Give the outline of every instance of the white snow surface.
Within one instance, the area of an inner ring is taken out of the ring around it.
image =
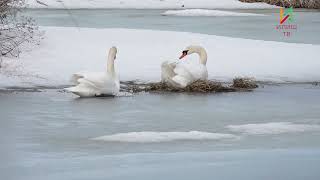
[[[310,131],[320,131],[320,125],[303,124],[299,124],[288,122],[271,122],[269,123],[252,124],[236,125],[231,125],[227,126],[227,128],[234,132],[238,132],[251,135],[266,135],[275,134],[290,133],[294,133]]]
[[[183,140],[212,140],[233,139],[238,139],[239,137],[235,135],[229,134],[214,133],[198,131],[180,132],[160,132],[147,131],[143,132],[137,132],[121,133],[103,136],[98,137],[91,139],[94,140],[104,141],[115,142],[121,142],[142,143],[148,143],[165,142]]]
[[[269,5],[264,3],[244,3],[237,0],[26,0],[29,8],[56,8],[63,9],[70,8],[68,9],[87,8],[91,9],[98,8],[118,8],[140,9],[162,9],[199,8],[222,9],[256,9],[275,8],[276,6]]]
[[[191,33],[148,30],[120,29],[101,29],[62,27],[41,27],[47,32],[41,44],[30,51],[24,51],[18,59],[4,58],[0,72],[0,87],[15,86],[51,86],[70,85],[69,79],[73,73],[81,71],[91,71],[96,72],[105,71],[108,51],[110,47],[117,46],[118,52],[115,64],[116,71],[120,74],[120,80],[159,81],[161,74],[160,67],[162,62],[167,60],[180,61],[184,63],[198,63],[198,55],[191,55],[182,60],[177,60],[186,46],[193,45],[201,45],[207,50],[208,58],[207,66],[209,78],[225,81],[229,81],[233,78],[239,76],[253,77],[262,81],[285,82],[301,82],[320,81],[320,76],[319,45],[286,43],[257,40],[252,40]]]
[[[161,15],[172,16],[266,16],[262,14],[250,13],[243,13],[227,11],[216,10],[202,9],[186,9],[184,10],[170,10],[166,11]]]

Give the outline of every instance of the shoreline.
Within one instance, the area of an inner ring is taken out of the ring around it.
[[[50,86],[41,85],[29,86],[8,86],[0,87],[0,95],[1,93],[22,92],[42,92],[48,90],[57,90],[57,92],[60,92],[65,93],[64,88],[70,87],[70,84],[66,85]],[[309,86],[317,88],[320,88],[320,81],[318,82],[267,82],[255,81],[258,86],[258,87],[254,89],[262,89],[266,87],[264,86],[271,87],[279,87],[298,86],[304,86],[302,87]],[[155,83],[156,82],[151,82],[131,81],[122,81],[120,82],[121,86],[125,86],[129,84],[132,86],[133,85],[138,85],[136,86],[142,85]],[[231,82],[218,82],[226,86],[228,86],[232,84]],[[172,92],[175,93],[191,93],[189,92]],[[204,94],[215,94],[211,92],[207,92],[209,93],[201,93]],[[121,87],[122,91],[120,92],[127,92],[122,90],[126,88]],[[157,93],[157,91],[151,91],[149,92],[153,92]],[[235,92],[242,92],[240,91],[232,91]],[[138,92],[133,92],[136,93],[140,93]],[[168,91],[164,91],[164,93],[166,92]],[[247,92],[249,91],[245,91],[243,92]],[[139,91],[142,92],[144,91]],[[216,92],[219,93],[221,92]]]
[[[276,7],[276,6],[263,3],[245,3],[235,0],[227,0],[223,1],[219,0],[202,0],[199,2],[195,2],[191,0],[186,0],[156,1],[144,0],[138,1],[124,0],[120,1],[116,0],[105,1],[101,0],[94,1],[86,0],[65,0],[61,1],[39,0],[26,0],[26,5],[33,8],[35,7],[46,8],[60,8],[64,9],[87,8],[113,8],[120,9],[124,8],[131,9],[158,9],[162,8],[165,9],[169,9],[174,8],[172,9],[199,8],[215,8],[232,9],[236,8],[247,9],[251,8],[255,9],[272,8]]]
[[[52,11],[81,11],[85,10],[90,11],[104,11],[102,10],[111,11],[158,11],[179,10],[190,10],[194,9],[209,10],[217,10],[231,12],[241,12],[266,11],[275,10],[276,12],[277,10],[282,7],[264,8],[214,8],[165,8],[108,8],[104,7],[100,8],[67,8],[69,9],[61,8],[54,8],[56,7],[50,8],[46,7],[42,8],[38,7],[23,7],[25,8],[21,8],[21,10],[32,11],[39,11],[43,10]],[[308,8],[294,8],[295,13],[296,12],[320,12],[320,9]]]
[[[232,2],[228,1],[223,3],[209,2],[204,3],[196,4],[189,2],[182,2],[178,1],[174,2],[154,2],[150,3],[146,2],[141,4],[137,3],[137,4],[129,2],[123,1],[119,3],[115,2],[111,2],[107,4],[99,1],[94,3],[85,1],[78,4],[74,4],[75,2],[68,0],[61,1],[57,2],[52,2],[45,0],[40,1],[36,1],[28,0],[26,4],[25,8],[32,9],[125,9],[148,10],[167,9],[171,10],[194,9],[215,9],[220,10],[246,9],[250,10],[255,9],[276,9],[282,7],[289,7],[309,9],[320,9],[320,1],[316,1],[304,0],[303,2],[297,1],[270,0],[240,0]]]

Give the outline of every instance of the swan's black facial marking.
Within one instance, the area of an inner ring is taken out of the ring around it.
[[[183,52],[182,50],[182,55],[178,58],[181,59],[187,55],[188,54],[188,50],[184,50]]]

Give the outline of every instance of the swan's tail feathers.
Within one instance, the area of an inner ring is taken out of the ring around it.
[[[162,63],[161,66],[161,80],[164,81],[164,82],[169,80],[175,76],[177,74],[174,71],[175,67],[176,69],[176,64],[174,63],[170,63],[167,61],[166,61]]]
[[[84,78],[80,78],[79,80],[78,78],[79,85],[80,85],[92,88],[96,90],[97,90],[101,89],[98,87],[92,82],[91,81]]]
[[[73,74],[70,80],[70,82],[76,85],[78,85],[80,82],[77,80],[84,78],[84,76],[82,74],[78,73],[74,74]]]
[[[91,82],[90,81],[83,78],[78,79],[78,81],[79,84],[75,86],[67,88],[64,89],[68,91],[81,97],[87,97],[100,96],[101,94],[101,92],[97,86],[96,86]]]
[[[75,87],[71,87],[67,88],[65,88],[63,89],[69,92],[74,92],[75,91]]]
[[[82,93],[81,89],[77,86],[72,86],[74,87],[64,88],[64,90],[65,90],[72,93],[77,95],[81,97],[83,93]]]

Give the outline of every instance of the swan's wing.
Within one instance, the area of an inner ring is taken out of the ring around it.
[[[180,87],[184,86],[185,83],[180,80],[175,76],[177,76],[177,72],[176,74],[175,70],[178,63],[176,62],[172,62],[166,61],[162,63],[161,68],[161,81],[164,82],[165,82],[172,86],[176,87]]]
[[[208,76],[208,72],[206,66],[201,64],[189,63],[184,65],[185,67],[192,76],[194,81],[199,80],[206,80]]]
[[[173,77],[172,80],[176,85],[174,86],[177,87],[183,88],[185,87],[189,84],[191,83],[190,79],[185,78],[184,76],[177,75]]]
[[[163,81],[167,81],[173,78],[176,74],[174,71],[175,67],[176,69],[176,64],[177,63],[173,62],[166,61],[161,64],[161,80]]]
[[[182,63],[178,63],[180,64],[177,64],[174,70],[175,74],[179,76],[181,76],[187,79],[194,79],[194,77],[191,71],[190,72],[190,67],[189,67]]]
[[[80,73],[76,73],[72,75],[70,79],[70,82],[76,85],[80,84],[79,83],[78,80],[82,78],[84,78],[84,76]]]
[[[114,77],[104,72],[91,72],[89,73],[77,73],[72,76],[72,79],[76,86],[69,88],[65,89],[69,91],[82,97],[88,97],[106,95],[114,95],[118,93],[120,89],[120,84],[119,80],[117,76]]]
[[[174,70],[175,75],[176,74],[172,79],[174,82],[180,85],[180,87],[184,88],[185,87],[189,84],[193,82],[195,78],[194,77],[193,75],[184,64],[180,63],[178,64],[177,64]]]
[[[76,85],[79,84],[79,80],[81,79],[85,79],[94,83],[98,83],[102,81],[104,76],[107,75],[103,72],[79,72],[74,74],[73,74],[70,80],[72,83]]]
[[[78,84],[76,86],[68,88],[65,88],[66,90],[75,94],[81,97],[88,97],[97,96],[101,95],[100,89],[97,87],[91,82],[83,78],[78,79]]]
[[[104,95],[115,95],[119,93],[120,89],[120,82],[117,76],[113,77],[109,76],[106,76],[103,85],[101,87],[101,93]]]
[[[163,62],[161,66],[161,78],[163,82],[166,82],[175,87],[182,87],[182,88],[186,86],[191,82],[194,80],[193,75],[189,72],[187,67],[185,67],[183,63],[181,61],[179,62],[171,62],[165,61],[167,62]]]
[[[186,62],[181,61],[177,62],[170,62],[166,61],[162,63],[161,68],[161,77],[162,81],[166,82],[176,87],[181,87],[183,88],[195,81],[200,79],[202,80],[206,80],[208,76],[208,74],[207,69],[205,65]]]
[[[171,79],[174,81],[182,87],[184,88],[185,87],[193,82],[197,80],[207,80],[208,74],[206,66],[201,64],[183,63],[178,63],[175,68],[174,71],[176,75]]]

